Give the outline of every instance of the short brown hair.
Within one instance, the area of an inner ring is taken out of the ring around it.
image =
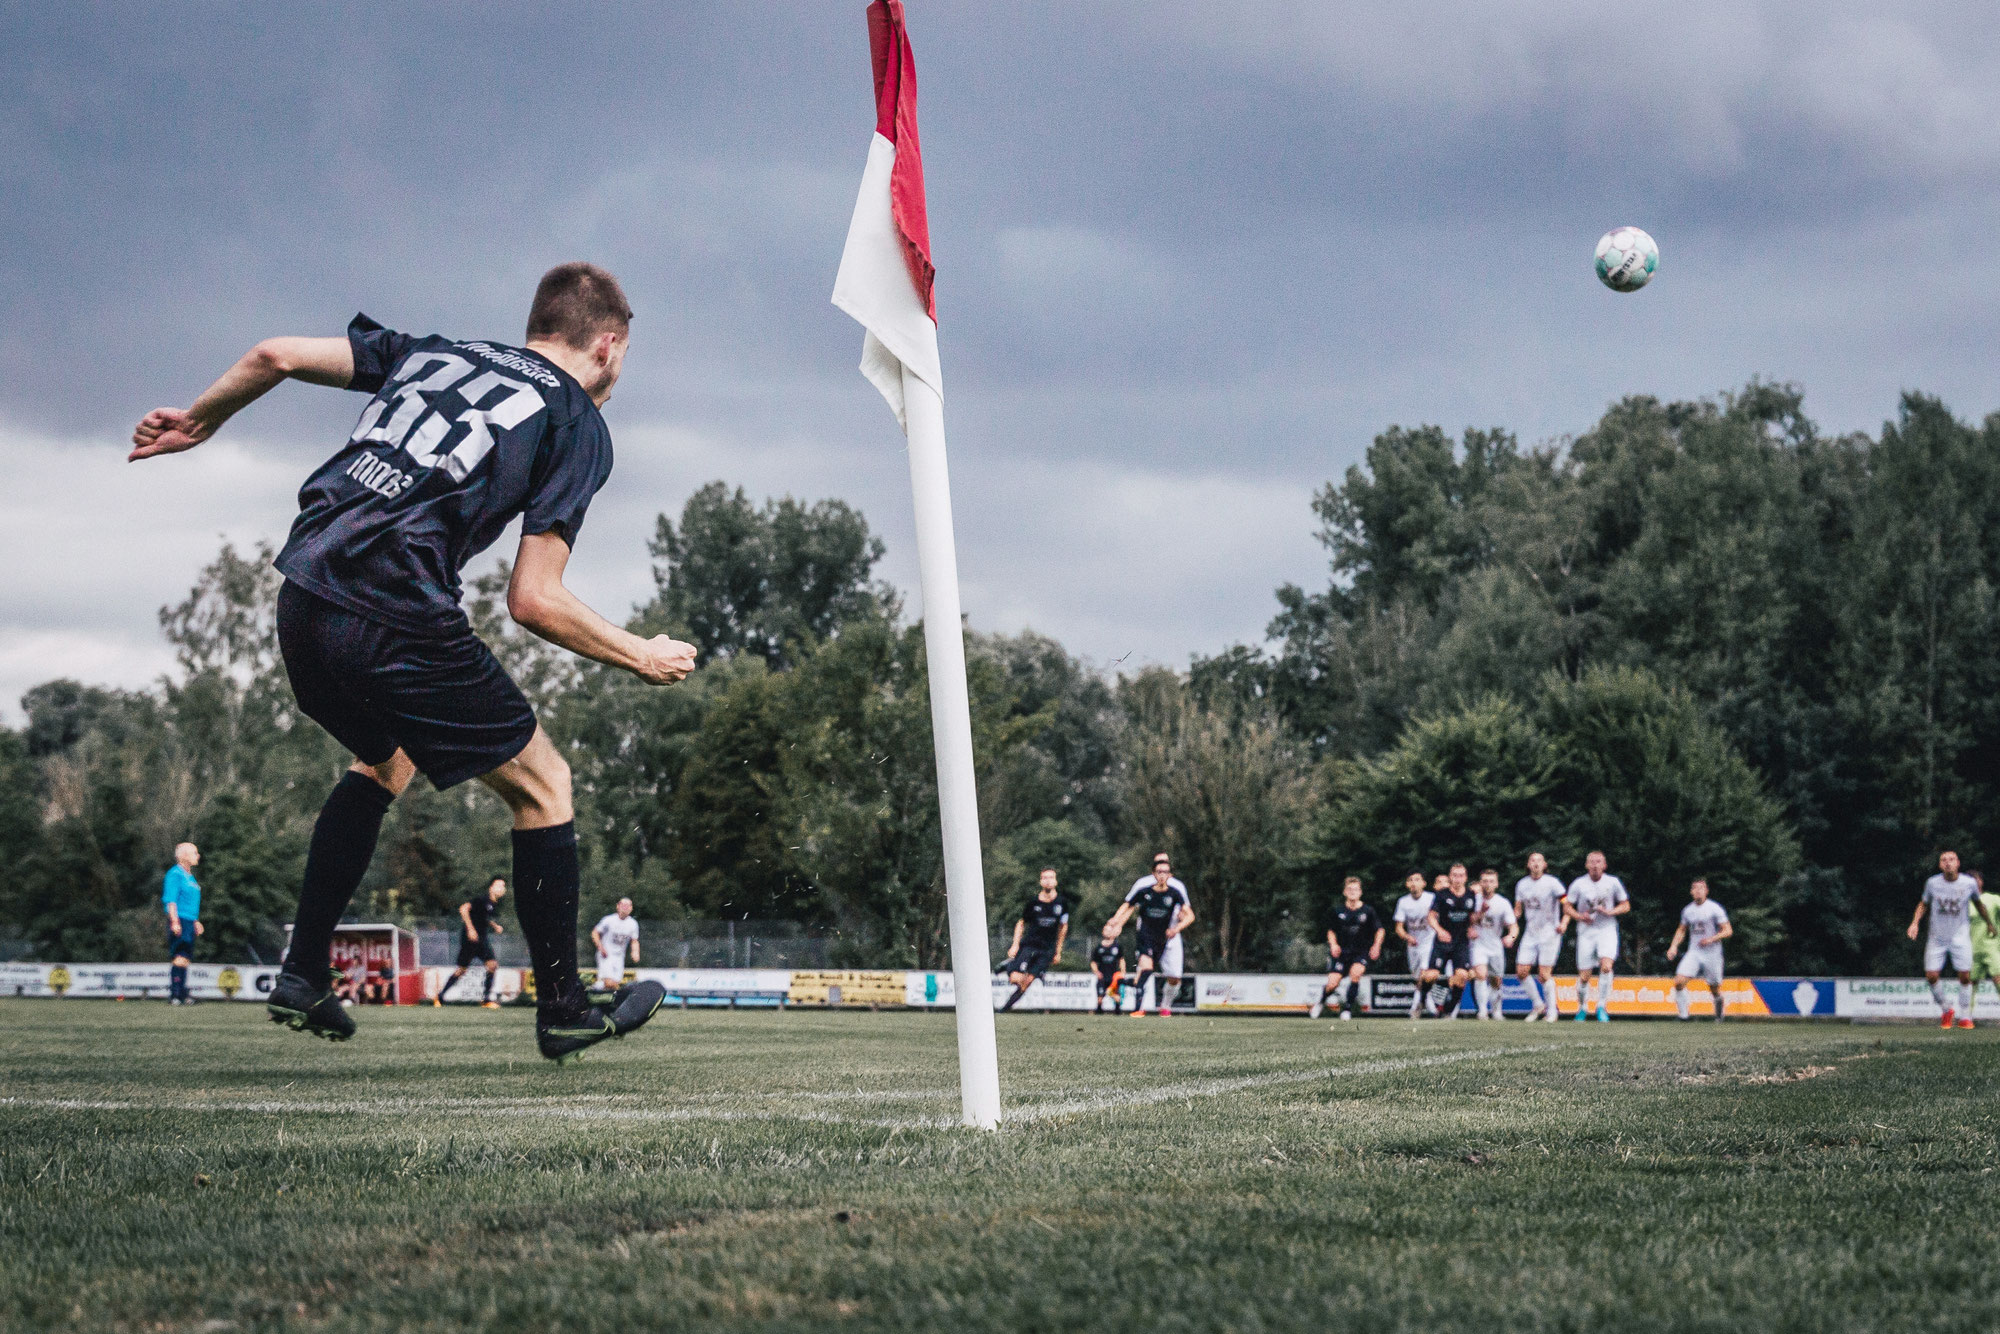
[[[526,341],[554,340],[576,349],[586,348],[601,333],[609,332],[622,336],[628,332],[632,311],[618,281],[604,268],[585,262],[570,262],[553,267],[541,278],[532,304],[526,331]]]

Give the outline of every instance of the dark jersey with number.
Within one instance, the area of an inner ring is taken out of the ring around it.
[[[445,635],[464,629],[459,570],[498,538],[516,515],[524,515],[524,534],[554,532],[573,548],[590,501],[612,471],[612,442],[597,407],[571,375],[533,351],[491,343],[397,334],[358,314],[347,330],[356,368],[349,388],[371,395],[348,442],[310,477],[299,493],[300,511],[276,565],[289,581],[363,617],[416,634]]]
[[[1351,910],[1343,904],[1332,915],[1329,927],[1340,947],[1342,957],[1352,959],[1356,957],[1365,958],[1383,924],[1372,907],[1365,904]]]
[[[499,907],[487,894],[482,892],[469,900],[466,905],[475,937],[483,941],[490,936],[493,922]]]
[[[1044,903],[1039,897],[1030,900],[1024,910],[1021,919],[1025,925],[1020,946],[1024,949],[1052,949],[1057,942],[1061,929],[1069,920],[1068,908],[1060,897]]]
[[[1476,892],[1469,888],[1465,894],[1454,894],[1448,889],[1435,893],[1433,908],[1440,925],[1451,934],[1453,942],[1465,940],[1474,914],[1478,909],[1478,897]]]
[[[1180,907],[1187,903],[1187,897],[1181,889],[1171,886],[1163,890],[1150,882],[1129,891],[1126,901],[1134,906],[1140,934],[1145,937],[1161,938],[1177,919]]]
[[[1123,961],[1121,945],[1115,941],[1108,945],[1101,943],[1092,950],[1090,960],[1099,970],[1102,976],[1107,977],[1113,976],[1121,969]]]

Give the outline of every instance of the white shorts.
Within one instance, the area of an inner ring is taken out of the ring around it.
[[[1711,946],[1690,948],[1682,957],[1675,970],[1676,978],[1693,978],[1699,976],[1705,978],[1713,988],[1720,988],[1723,977],[1723,951],[1719,943]]]
[[[1924,954],[1924,972],[1945,972],[1944,966],[1948,958],[1953,972],[1970,972],[1974,960],[1969,926],[1948,939],[1940,939],[1934,936],[1927,939]]]
[[[1506,965],[1505,948],[1502,942],[1504,937],[1488,937],[1483,934],[1472,941],[1472,959],[1475,966],[1486,966],[1490,977],[1504,972]]]
[[[1516,959],[1517,967],[1535,967],[1552,969],[1556,966],[1561,943],[1561,934],[1553,932],[1524,936],[1520,939]]]
[[[1576,943],[1578,972],[1597,970],[1601,961],[1615,964],[1619,949],[1619,937],[1616,923],[1579,925]]]
[[[1419,976],[1429,968],[1432,949],[1432,941],[1424,941],[1423,943],[1406,947],[1409,971],[1412,976]]]
[[[624,972],[624,960],[620,958],[611,958],[600,955],[597,960],[597,982],[602,987],[614,987],[621,984]]]
[[[1162,977],[1178,978],[1184,975],[1184,940],[1182,935],[1176,934],[1168,939],[1160,952],[1161,957],[1155,961],[1158,971]]]

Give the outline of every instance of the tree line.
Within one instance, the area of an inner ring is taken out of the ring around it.
[[[1690,878],[1704,873],[1737,922],[1737,966],[1801,972],[1905,972],[1914,964],[1897,928],[1936,849],[1952,844],[1975,866],[1993,837],[2000,696],[1992,647],[2000,537],[2000,417],[1965,425],[1936,400],[1911,394],[1878,435],[1823,436],[1791,387],[1758,384],[1692,404],[1628,398],[1575,439],[1525,449],[1503,430],[1389,429],[1313,502],[1330,565],[1322,588],[1281,587],[1267,641],[1129,675],[1105,676],[1043,634],[967,634],[990,913],[1010,923],[1042,865],[1054,865],[1092,928],[1162,846],[1194,893],[1196,967],[1314,968],[1324,915],[1350,872],[1386,907],[1404,874],[1459,860],[1514,871],[1533,849],[1568,876],[1598,847],[1635,893],[1626,967],[1656,966]],[[862,515],[841,501],[754,500],[718,481],[656,524],[653,593],[629,624],[696,642],[703,664],[682,686],[659,690],[544,645],[505,619],[505,567],[469,586],[468,614],[526,691],[574,769],[588,920],[626,894],[644,919],[788,919],[832,940],[833,958],[854,965],[940,967],[947,943],[922,634],[874,571],[884,549]],[[201,843],[208,945],[220,954],[275,956],[317,808],[346,759],[295,707],[275,652],[271,555],[223,546],[184,601],[160,612],[176,669],[145,691],[52,680],[26,693],[22,728],[0,730],[0,926],[46,958],[149,958],[158,953],[157,883],[175,840]],[[505,809],[477,783],[439,794],[420,781],[394,807],[356,911],[376,920],[438,917],[509,862]]]

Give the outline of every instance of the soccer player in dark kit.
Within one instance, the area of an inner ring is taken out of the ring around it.
[[[1040,871],[1038,894],[1028,902],[1016,924],[1013,946],[1009,959],[1009,978],[1015,989],[1001,1007],[1004,1012],[1012,1010],[1036,979],[1042,976],[1059,956],[1066,941],[1069,924],[1068,906],[1059,896],[1057,872],[1051,867]]]
[[[491,936],[504,933],[504,926],[497,918],[499,902],[506,892],[506,883],[503,877],[494,877],[487,887],[459,906],[462,931],[454,969],[433,998],[433,1005],[438,1007],[474,961],[483,961],[484,975],[483,1008],[499,1008],[492,995],[497,971],[497,960]]]
[[[1462,863],[1454,863],[1449,870],[1446,885],[1436,893],[1430,915],[1430,923],[1436,935],[1431,964],[1450,984],[1440,1015],[1443,1019],[1456,1019],[1464,992],[1471,978],[1474,962],[1471,930],[1479,902],[1477,892],[1468,885],[1468,871]]]
[[[1108,997],[1113,1014],[1117,1013],[1121,1003],[1121,985],[1125,974],[1123,953],[1118,934],[1107,931],[1090,953],[1090,962],[1096,982],[1097,997],[1094,1012],[1102,1013]]]
[[[356,1029],[332,988],[330,937],[371,861],[385,813],[419,770],[440,790],[477,777],[512,810],[515,907],[533,963],[540,1054],[558,1062],[643,1025],[665,996],[657,983],[635,984],[601,1007],[589,1004],[577,967],[579,868],[569,769],[516,685],[472,630],[460,605],[460,571],[518,516],[524,521],[507,600],[513,620],[549,642],[664,686],[693,670],[695,649],[663,635],[644,640],[603,619],[563,586],[563,573],[591,500],[612,470],[612,443],[600,411],[622,371],[632,310],[614,277],[591,264],[552,268],[536,288],[523,346],[397,333],[357,315],[342,338],[282,337],[259,343],[188,408],[156,408],[134,429],[132,461],[181,452],[207,441],[230,417],[288,378],[370,395],[349,440],[306,481],[290,536],[276,563],[284,578],[276,613],[279,646],[300,708],[356,757],[322,808],[310,843],[290,950],[267,1004],[274,1022],[340,1041]]]
[[[1362,901],[1362,882],[1358,877],[1348,876],[1343,885],[1343,904],[1333,912],[1326,932],[1329,950],[1327,976],[1322,995],[1310,1008],[1310,1018],[1319,1018],[1329,997],[1336,998],[1342,1020],[1350,1020],[1352,990],[1365,974],[1370,963],[1379,959],[1386,930],[1374,909]]]

